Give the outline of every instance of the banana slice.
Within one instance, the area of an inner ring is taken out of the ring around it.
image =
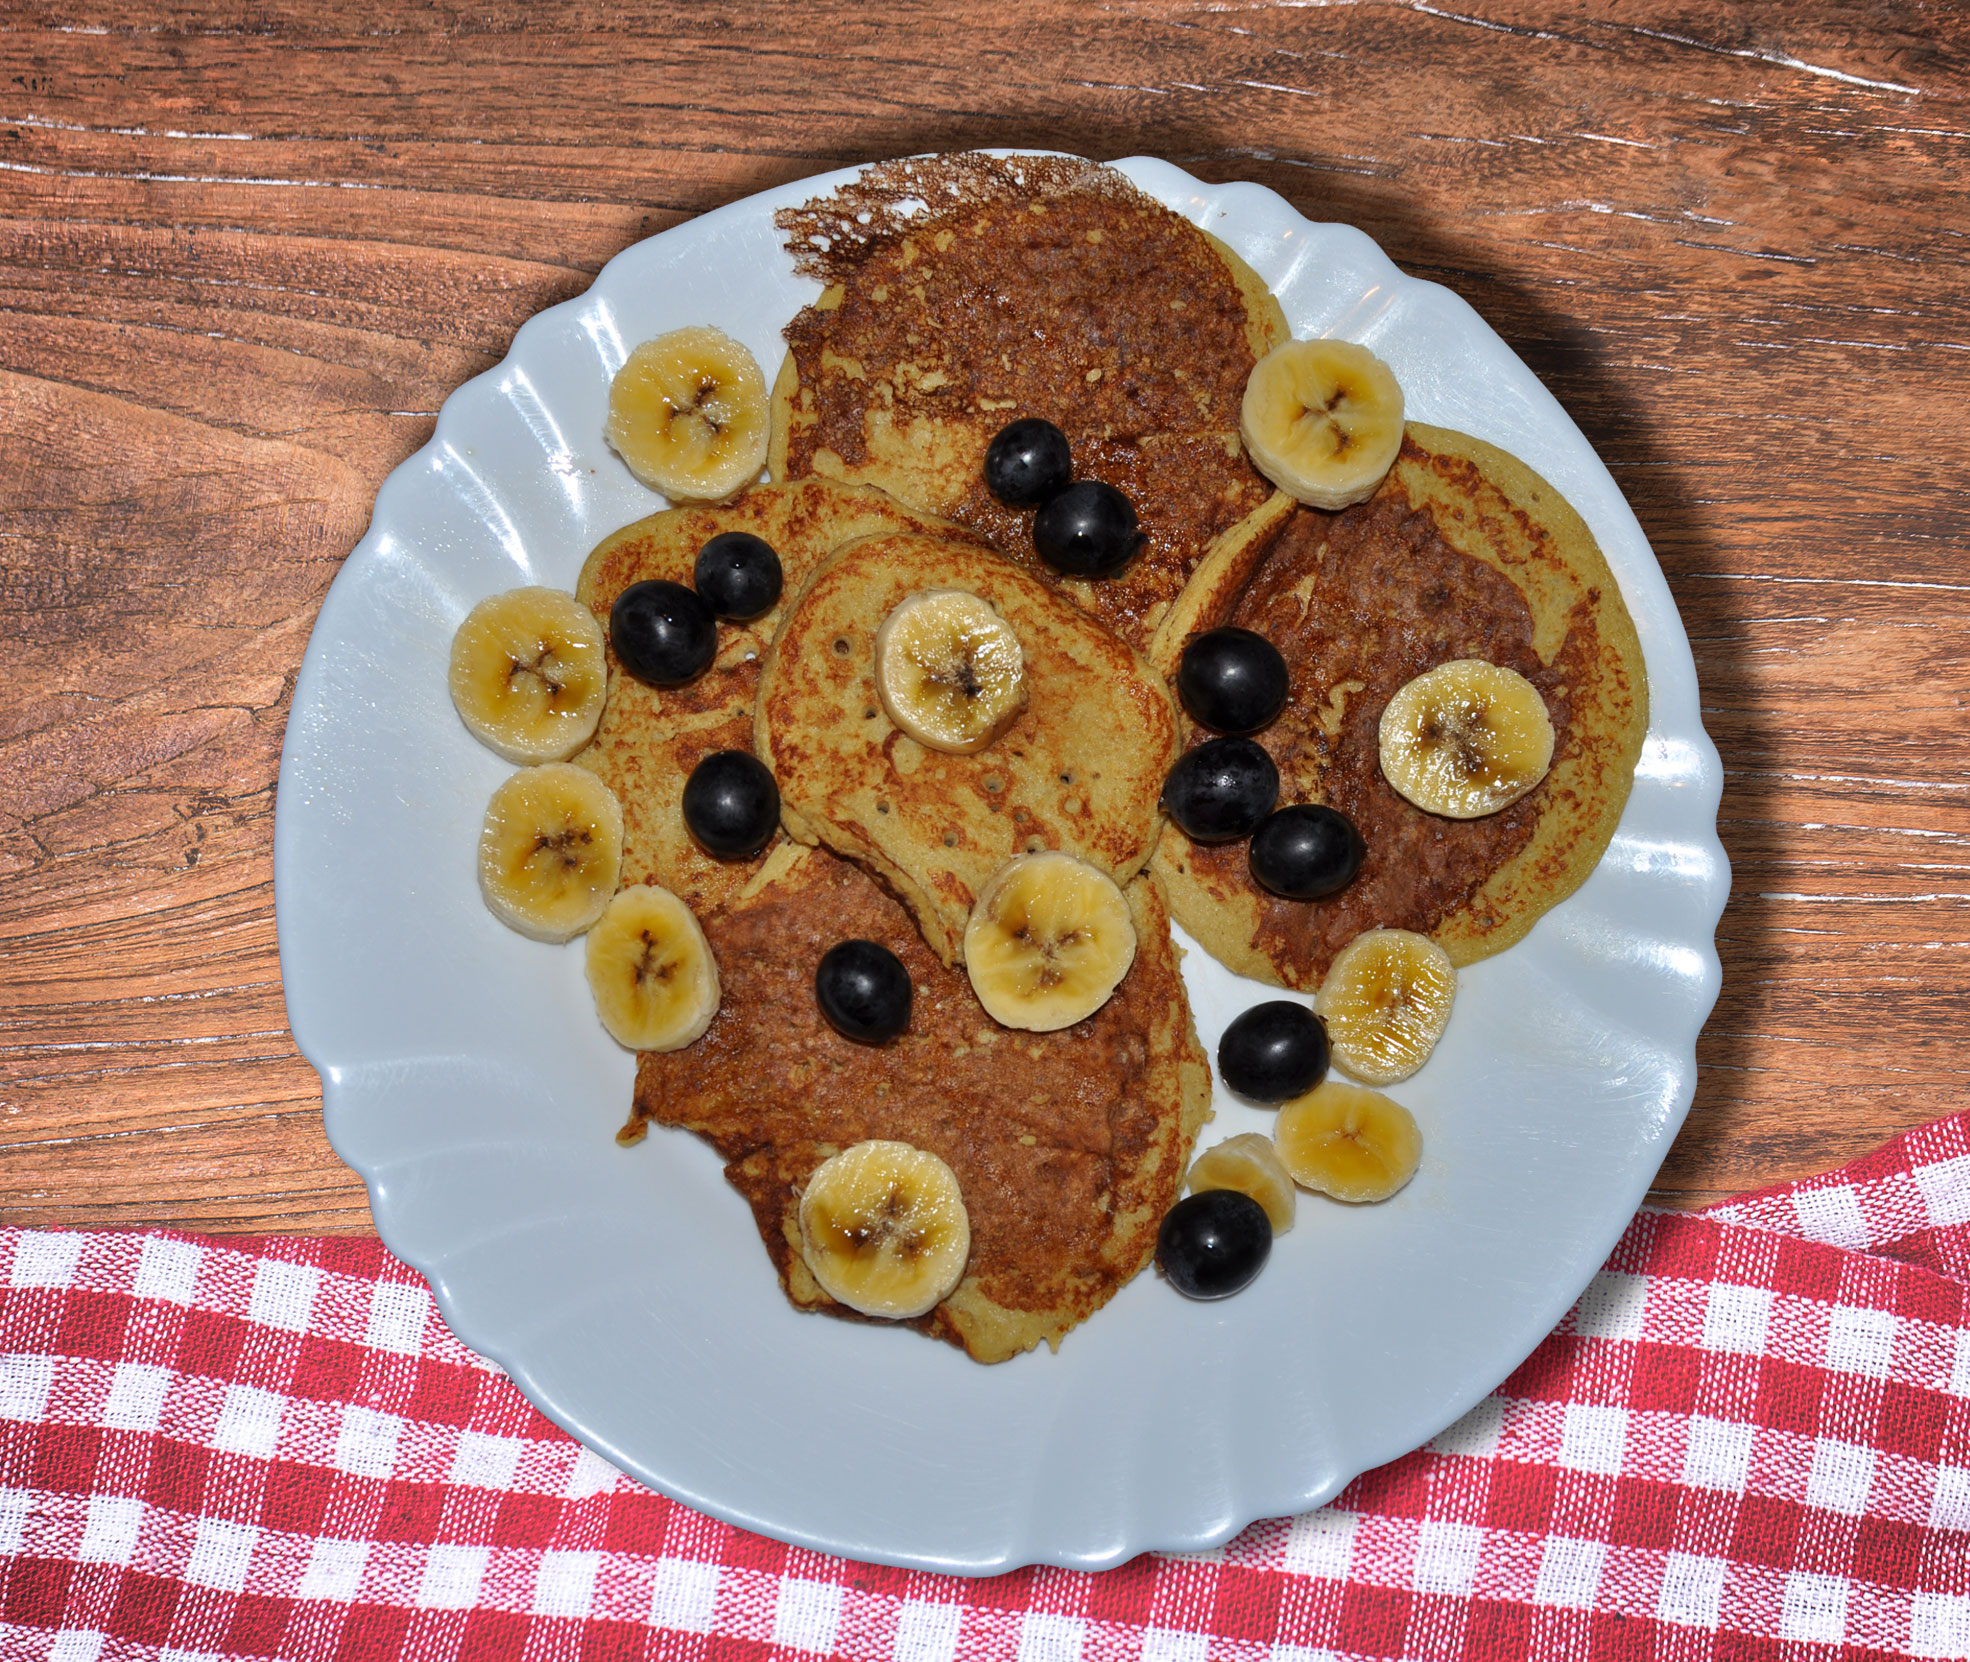
[[[971,1245],[968,1217],[957,1179],[942,1158],[899,1141],[872,1140],[858,1143],[826,1160],[807,1181],[799,1207],[802,1256],[818,1282],[837,1301],[867,1316],[908,1320],[927,1313],[954,1290],[964,1273]]]
[[[952,754],[973,754],[991,744],[1017,717],[1027,700],[1022,646],[1012,627],[989,602],[964,590],[944,589],[914,594],[895,607],[879,629],[875,643],[877,688],[892,723],[928,748]]]
[[[1334,511],[1363,500],[1375,491],[1398,455],[1403,437],[1404,407],[1401,389],[1391,369],[1366,348],[1338,339],[1286,341],[1259,360],[1248,377],[1241,410],[1241,435],[1254,464],[1274,483],[1305,504]]]
[[[675,501],[723,501],[751,482],[764,466],[770,428],[767,386],[757,361],[743,345],[717,329],[701,325],[672,331],[635,347],[611,384],[606,432],[609,443],[641,481]]]
[[[1378,1092],[1329,1080],[1282,1108],[1273,1133],[1281,1161],[1298,1184],[1348,1202],[1372,1202],[1389,1198],[1409,1181],[1419,1165],[1423,1139],[1412,1115],[1404,1107]]]
[[[1405,930],[1377,929],[1358,935],[1335,958],[1315,999],[1315,1010],[1326,1024],[1333,1060],[1351,1076],[1372,1084],[1387,1084],[1407,1078],[1425,1063],[1447,1025],[1455,995],[1456,972],[1445,950],[1426,936]]]
[[[1215,1189],[1233,1189],[1257,1201],[1265,1210],[1275,1235],[1289,1231],[1294,1223],[1296,1204],[1295,1183],[1272,1140],[1260,1133],[1242,1133],[1214,1146],[1196,1160],[1188,1174],[1188,1190],[1193,1194]]]
[[[456,708],[471,733],[507,760],[523,764],[565,760],[590,740],[601,715],[606,694],[606,667],[601,627],[592,614],[569,594],[543,587],[521,587],[492,596],[474,607],[455,633],[450,654],[449,687]]]
[[[1454,819],[1472,819],[1498,812],[1538,785],[1550,768],[1556,738],[1543,697],[1532,683],[1511,669],[1478,659],[1449,661],[1405,683],[1384,708],[1379,730],[1381,769],[1390,786],[1420,809]]]
[[[690,1044],[704,1032],[718,1009],[721,993],[716,961],[693,913],[679,897],[656,885],[633,885],[615,896],[589,933],[586,945],[586,972],[599,1017],[609,1033],[628,1049],[669,1052]]]
[[[612,791],[597,776],[574,764],[557,762],[523,770],[507,779],[490,798],[479,845],[479,880],[487,906],[502,922],[533,939],[560,943],[591,927],[602,914],[619,881],[623,828],[621,806]]]
[[[970,982],[985,1011],[1004,1027],[1050,1032],[1071,1025],[1098,1010],[1114,992],[1133,962],[1137,943],[1128,903],[1116,883],[1095,866],[1069,853],[1049,851],[1015,857],[996,873],[974,905],[964,936],[964,955]]]

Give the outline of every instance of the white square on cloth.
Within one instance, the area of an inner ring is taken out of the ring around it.
[[[172,1376],[169,1370],[160,1366],[132,1363],[118,1363],[115,1368],[110,1389],[102,1408],[102,1423],[105,1428],[154,1432],[159,1429],[163,1405]]]
[[[285,1401],[278,1393],[255,1387],[236,1384],[228,1387],[219,1418],[212,1434],[211,1445],[215,1450],[270,1460],[277,1451]]]
[[[900,1608],[894,1651],[895,1662],[951,1662],[956,1653],[960,1632],[962,1612],[958,1606],[910,1599]]]
[[[789,1577],[781,1583],[774,1614],[773,1643],[799,1650],[826,1654],[834,1651],[841,1610],[843,1589],[839,1585]]]
[[[1030,1611],[1023,1620],[1018,1650],[1018,1662],[1079,1662],[1086,1626],[1080,1618]]]
[[[1780,1618],[1780,1638],[1786,1640],[1830,1644],[1840,1643],[1844,1635],[1848,1594],[1847,1582],[1838,1577],[1808,1572],[1793,1572],[1787,1577]]]
[[[547,1551],[542,1554],[536,1579],[532,1610],[537,1615],[585,1618],[590,1612],[594,1582],[600,1567],[600,1551]]]
[[[102,1562],[129,1568],[132,1563],[144,1515],[144,1504],[139,1498],[98,1494],[90,1497],[82,1537],[77,1550],[78,1559],[85,1562]]]
[[[1424,1520],[1420,1525],[1411,1581],[1416,1591],[1469,1596],[1473,1587],[1485,1538],[1485,1530],[1475,1525],[1439,1520]]]
[[[259,1531],[256,1527],[216,1518],[201,1518],[198,1523],[192,1551],[184,1572],[185,1580],[222,1591],[237,1593],[243,1590],[250,1560]]]
[[[71,1284],[84,1239],[76,1233],[34,1232],[19,1237],[9,1279],[14,1287],[66,1288]]]
[[[133,1282],[135,1296],[186,1305],[193,1303],[201,1261],[201,1250],[192,1243],[148,1237],[143,1244]]]
[[[1701,1629],[1715,1629],[1719,1621],[1727,1566],[1722,1559],[1672,1552],[1667,1557],[1658,1603],[1658,1618],[1663,1621]]]
[[[651,1625],[682,1632],[709,1633],[715,1616],[719,1578],[719,1566],[667,1557],[655,1565],[652,1589]]]
[[[1755,1428],[1751,1425],[1717,1420],[1702,1415],[1690,1418],[1682,1478],[1685,1484],[1729,1492],[1742,1492],[1747,1488]]]
[[[1875,1466],[1875,1452],[1870,1448],[1833,1439],[1820,1439],[1815,1442],[1813,1459],[1806,1488],[1807,1504],[1857,1517],[1865,1511]]]
[[[1534,1598],[1538,1603],[1587,1609],[1592,1603],[1607,1553],[1606,1543],[1553,1536],[1546,1541],[1535,1583]]]
[[[321,1274],[315,1267],[262,1259],[257,1266],[249,1303],[249,1318],[257,1322],[297,1333],[307,1330]]]
[[[1828,1367],[1876,1378],[1887,1378],[1892,1366],[1898,1324],[1895,1316],[1889,1311],[1837,1306],[1829,1311],[1826,1357]]]
[[[439,1609],[466,1609],[475,1602],[489,1555],[489,1547],[440,1542],[429,1549],[416,1596],[419,1607]]]
[[[1742,1354],[1755,1354],[1763,1350],[1767,1338],[1773,1294],[1768,1289],[1721,1283],[1712,1284],[1707,1295],[1702,1342],[1704,1348]]]

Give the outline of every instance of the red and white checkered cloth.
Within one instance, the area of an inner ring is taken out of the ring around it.
[[[420,1279],[370,1241],[0,1231],[0,1657],[89,1662],[97,1658],[735,1658],[1203,1662],[1225,1659],[1783,1659],[1970,1656],[1970,1118],[1914,1132],[1845,1171],[1688,1217],[1644,1212],[1560,1330],[1492,1397],[1425,1449],[1363,1477],[1323,1511],[1255,1525],[1220,1552],[1140,1559],[1102,1575],[1035,1569],[984,1582],[860,1566],[747,1535],[645,1491],[555,1429],[496,1371],[450,1337]]]

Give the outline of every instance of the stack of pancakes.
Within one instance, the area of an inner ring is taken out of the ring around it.
[[[917,1324],[991,1362],[1058,1339],[1146,1265],[1209,1106],[1210,1076],[1189,1017],[1169,916],[1233,969],[1279,985],[1313,987],[1346,938],[1378,924],[1436,933],[1461,963],[1507,946],[1593,868],[1619,816],[1647,715],[1639,646],[1598,549],[1563,499],[1511,457],[1463,436],[1415,426],[1379,494],[1337,515],[1296,506],[1253,471],[1236,436],[1245,377],[1288,330],[1265,285],[1226,248],[1104,168],[1072,160],[957,156],[875,167],[838,193],[781,217],[798,264],[827,287],[788,329],[766,484],[724,507],[671,510],[618,532],[590,555],[577,592],[600,617],[632,581],[689,578],[698,547],[725,529],[765,536],[786,570],[783,604],[749,626],[722,626],[716,666],[688,688],[657,691],[611,667],[608,709],[583,761],[612,785],[625,807],[624,883],[660,882],[692,905],[719,960],[724,1002],[706,1035],[684,1051],[640,1057],[633,1122],[687,1126],[718,1147],[794,1303],[842,1314],[801,1262],[797,1211],[802,1185],[822,1160],[858,1140],[893,1137],[942,1156],[958,1177],[972,1222],[973,1257],[958,1290]],[[1329,801],[1358,820],[1370,846],[1361,879],[1332,901],[1280,902],[1251,881],[1242,846],[1202,849],[1163,824],[1156,797],[1184,734],[1163,682],[1190,634],[1228,621],[1259,630],[1283,650],[1293,677],[1289,712],[1261,738],[1282,768],[1282,801]],[[1014,1033],[984,1015],[959,964],[963,925],[977,891],[1006,857],[1056,847],[1093,859],[1125,886],[1139,937],[1134,967],[1106,1007],[1060,1033]],[[1454,657],[1486,657],[1524,672],[1545,695],[1559,737],[1553,773],[1506,813],[1475,823],[1438,820],[1397,798],[1380,779],[1373,727],[1390,693],[1419,671]],[[996,743],[974,757],[927,752],[892,726],[873,691],[871,637],[897,599],[938,585],[982,592],[1013,621],[1028,655],[1030,706]],[[1148,541],[1117,578],[1065,580],[1033,558],[1029,513],[1005,508],[983,488],[982,458],[994,432],[1026,415],[1054,421],[1070,438],[1078,476],[1104,478],[1131,497]],[[782,786],[784,831],[753,861],[713,861],[689,839],[678,804],[691,767],[710,751],[753,747]],[[812,989],[820,954],[848,937],[877,940],[901,957],[917,990],[910,1030],[886,1046],[853,1045],[821,1019]]]

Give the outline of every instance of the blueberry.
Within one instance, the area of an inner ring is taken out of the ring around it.
[[[1097,480],[1082,480],[1069,485],[1040,508],[1031,527],[1035,548],[1044,560],[1065,574],[1082,577],[1109,577],[1126,565],[1144,541],[1133,506],[1118,489]]]
[[[1232,735],[1251,734],[1269,725],[1284,708],[1288,694],[1288,676],[1284,658],[1268,640],[1252,631],[1235,627],[1222,627],[1194,637],[1183,650],[1177,676],[1177,688],[1184,707],[1202,726]]]
[[[664,580],[649,580],[630,585],[616,600],[610,614],[610,640],[623,666],[638,679],[657,686],[676,686],[688,683],[710,665],[716,650],[716,626],[710,609],[696,593],[682,585]]]
[[[825,1017],[843,1036],[861,1043],[881,1043],[904,1031],[910,1020],[914,990],[905,966],[892,951],[874,942],[858,939],[837,943],[823,956],[815,976],[816,998]]]
[[[1158,1232],[1157,1261],[1176,1290],[1193,1299],[1219,1299],[1240,1291],[1258,1275],[1270,1254],[1273,1231],[1264,1208],[1248,1195],[1232,1189],[1207,1190],[1179,1201],[1166,1215]]]
[[[1286,1102],[1309,1091],[1326,1075],[1329,1059],[1329,1043],[1324,1021],[1305,1005],[1286,1000],[1272,1000],[1243,1011],[1226,1029],[1218,1047],[1218,1073],[1228,1088],[1243,1098],[1267,1104]]]
[[[752,620],[770,610],[782,594],[783,570],[776,552],[764,539],[750,533],[734,531],[713,536],[698,552],[694,570],[695,589],[715,616],[736,621]]]
[[[720,858],[749,858],[767,845],[780,821],[780,797],[772,773],[750,753],[738,749],[710,753],[698,763],[687,780],[682,797],[682,813],[689,832],[711,854]]]
[[[1040,418],[1021,418],[1001,429],[991,442],[985,458],[984,473],[987,486],[1002,503],[1013,507],[1040,506],[1067,488],[1071,477],[1071,457],[1067,438],[1058,427]]]
[[[1253,835],[1248,856],[1251,874],[1264,887],[1288,899],[1313,900],[1335,893],[1354,878],[1365,856],[1365,845],[1353,822],[1335,809],[1318,805],[1292,805],[1270,814]]]
[[[1210,739],[1182,755],[1167,776],[1162,795],[1163,804],[1179,828],[1195,842],[1218,843],[1249,836],[1273,809],[1279,790],[1279,773],[1270,755],[1251,738],[1220,738]]]

